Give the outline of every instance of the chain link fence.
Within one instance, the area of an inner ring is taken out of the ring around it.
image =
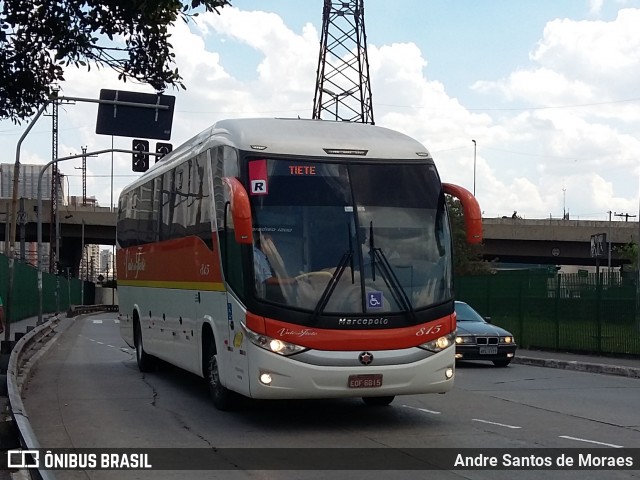
[[[11,322],[38,315],[39,305],[39,296],[37,278],[37,269],[28,264],[14,261],[14,274],[13,295],[11,307]],[[82,281],[75,278],[68,279],[64,277],[44,272],[42,280],[43,312],[48,313],[66,311],[73,305],[82,304]],[[6,305],[9,280],[9,259],[4,255],[0,255],[0,293]],[[87,298],[87,291],[84,296]]]
[[[519,346],[526,348],[541,348],[601,354],[640,355],[640,312],[637,307],[636,272],[622,273],[612,272],[564,274],[547,270],[506,270],[482,275],[463,276],[456,278],[456,298],[471,304],[482,316],[489,317],[491,322],[508,330],[515,336]]]

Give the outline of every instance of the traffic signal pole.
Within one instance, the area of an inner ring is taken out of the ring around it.
[[[128,153],[135,154],[139,151],[119,149],[106,149],[88,153],[84,152],[81,154],[58,158],[49,162],[43,166],[39,173],[38,180],[37,195],[38,193],[37,204],[37,266],[38,270],[37,275],[38,301],[38,316],[37,325],[43,324],[43,283],[42,274],[43,270],[42,237],[42,194],[41,190],[42,182],[42,178],[47,168],[52,165],[60,162],[89,156],[93,157],[105,153]],[[159,155],[150,151],[148,155],[158,156]]]
[[[158,104],[151,105],[151,104],[113,100],[81,98],[75,97],[57,97],[45,100],[44,104],[40,107],[36,114],[18,141],[16,149],[16,156],[14,170],[12,190],[11,213],[9,227],[8,238],[5,238],[5,254],[8,254],[8,276],[9,274],[7,297],[5,300],[5,324],[4,339],[10,341],[10,325],[13,318],[12,306],[13,300],[15,260],[15,241],[17,224],[18,208],[18,190],[20,167],[20,156],[22,143],[37,121],[44,112],[50,103],[62,101],[77,102],[75,101],[83,102],[147,108],[158,110],[169,110],[170,106]],[[46,164],[48,166],[63,159],[56,159]],[[77,158],[81,156],[65,157],[66,159]],[[39,180],[38,192],[40,196],[40,178]],[[131,153],[135,153],[123,149],[122,152]],[[41,272],[40,267],[40,260],[38,260],[39,272]],[[113,150],[106,150],[100,152],[109,152]],[[39,316],[39,321],[41,321],[41,310]],[[38,217],[42,213],[38,210]],[[39,280],[41,290],[41,276]],[[8,241],[8,249],[6,245]]]

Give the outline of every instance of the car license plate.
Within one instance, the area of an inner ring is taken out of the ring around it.
[[[352,375],[348,377],[348,388],[376,388],[382,386],[383,374],[362,374],[360,375]]]
[[[479,347],[479,354],[481,354],[494,355],[498,353],[498,348],[495,346],[487,346],[483,347]]]

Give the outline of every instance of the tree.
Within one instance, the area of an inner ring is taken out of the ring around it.
[[[453,269],[455,275],[486,273],[490,271],[489,263],[482,260],[481,245],[472,245],[467,242],[465,225],[464,222],[463,208],[459,200],[447,195],[446,198],[452,231],[454,264]]]
[[[622,246],[617,246],[613,249],[616,254],[622,259],[627,260],[630,270],[636,270],[638,266],[638,244],[632,241]],[[623,267],[624,270],[624,264]]]
[[[187,22],[201,10],[211,12],[230,4],[228,0],[126,0],[4,0],[0,6],[0,119],[10,119],[17,123],[30,116],[50,98],[64,79],[64,67],[75,66],[90,69],[92,65],[111,68],[118,72],[122,81],[129,79],[151,85],[156,91],[161,92],[168,86],[185,88],[177,68],[172,68],[175,56],[169,37],[168,29],[179,17]]]

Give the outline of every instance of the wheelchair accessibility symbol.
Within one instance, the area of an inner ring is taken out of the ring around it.
[[[383,295],[381,291],[375,291],[367,293],[367,302],[369,309],[383,309]]]

